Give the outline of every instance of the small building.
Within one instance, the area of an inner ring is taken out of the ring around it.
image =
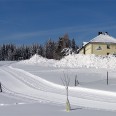
[[[80,53],[78,54],[88,54],[103,55],[107,55],[111,54],[112,55],[116,55],[116,39],[108,34],[107,32],[103,33],[102,32],[98,32],[98,36],[94,38],[88,42],[84,43],[82,47],[83,48],[80,48],[78,52]]]

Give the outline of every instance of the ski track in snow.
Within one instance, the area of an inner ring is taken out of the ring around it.
[[[65,88],[61,85],[55,84],[51,82],[45,80],[40,77],[33,75],[21,69],[17,69],[10,66],[3,66],[1,67],[0,68],[0,80],[2,83],[4,92],[5,92],[10,95],[15,96],[18,98],[25,99],[26,101],[33,102],[37,102],[41,101],[50,102],[57,104],[62,104],[64,105],[66,101]],[[78,87],[70,87],[69,90],[69,98],[71,105],[81,106],[82,107],[99,109],[106,110],[116,110],[116,94],[115,92],[111,92],[99,90],[90,89],[86,88]]]

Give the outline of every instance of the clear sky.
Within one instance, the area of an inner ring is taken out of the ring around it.
[[[71,39],[75,37],[77,44],[81,44],[84,41],[88,41],[94,37],[97,36],[98,31],[102,31],[106,32],[107,30],[111,36],[116,37],[116,0],[0,0],[0,44],[5,43],[27,44],[36,43],[42,43],[46,42],[50,37],[52,40],[56,40],[60,37],[67,33]]]

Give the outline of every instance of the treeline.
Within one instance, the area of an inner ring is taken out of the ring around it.
[[[43,45],[39,44],[27,45],[17,46],[13,44],[4,44],[0,46],[0,60],[3,61],[8,61],[23,60],[28,59],[35,54],[37,54],[49,59],[60,59],[64,56],[69,54],[70,53],[74,52],[76,53],[78,48],[76,44],[74,39],[70,40],[67,34],[62,37],[60,38],[59,39],[57,42],[53,41],[50,39]]]

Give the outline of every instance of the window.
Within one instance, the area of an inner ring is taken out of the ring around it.
[[[95,49],[98,50],[102,50],[101,46],[99,46]]]
[[[116,52],[113,52],[113,55],[116,56]]]
[[[110,49],[110,45],[108,43],[107,45],[107,49]]]

